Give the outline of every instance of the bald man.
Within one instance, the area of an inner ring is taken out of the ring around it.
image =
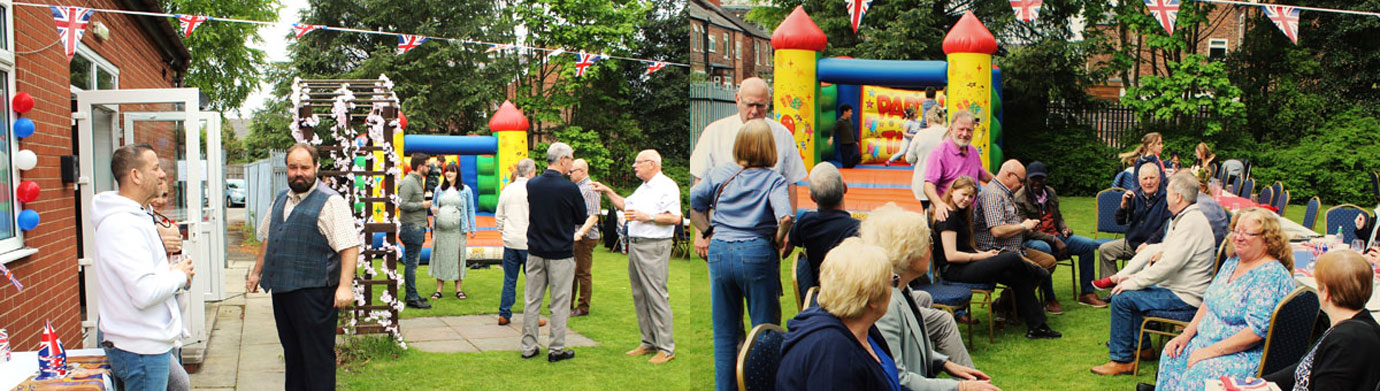
[[[1023,219],[1015,200],[1014,192],[1021,189],[1026,173],[1024,165],[1014,159],[1005,161],[991,182],[982,188],[977,201],[973,203],[975,209],[972,225],[974,233],[973,238],[978,251],[997,250],[1004,252],[1021,252],[1027,260],[1052,272],[1057,264],[1055,258],[1050,254],[1024,247],[1027,234],[1039,224],[1039,219]],[[1061,306],[1055,298],[1050,277],[1046,277],[1040,284],[1046,298],[1045,311],[1052,314],[1062,314]]]
[[[740,85],[735,98],[738,114],[719,119],[705,127],[692,153],[690,160],[690,172],[694,177],[693,186],[705,177],[712,168],[724,163],[734,163],[733,149],[737,134],[748,120],[765,119],[770,126],[777,149],[778,160],[773,170],[782,175],[788,184],[788,192],[792,209],[797,205],[796,183],[805,180],[808,175],[793,135],[786,127],[768,116],[771,100],[771,93],[766,81],[755,77],[746,79]],[[695,244],[698,249],[707,249],[709,239],[695,234]]]
[[[629,356],[655,355],[648,362],[654,364],[663,364],[675,358],[671,311],[667,286],[670,253],[675,226],[682,221],[679,189],[676,183],[661,172],[661,156],[656,150],[640,151],[633,165],[635,175],[644,182],[626,199],[599,183],[593,183],[594,188],[606,194],[614,207],[623,210],[628,221],[628,269],[632,295],[641,335],[641,343],[635,348],[625,354]]]
[[[592,277],[591,273],[592,259],[592,254],[600,239],[600,232],[597,224],[600,210],[601,194],[592,187],[593,183],[590,179],[588,162],[584,159],[577,159],[572,162],[572,167],[569,172],[570,181],[577,183],[585,203],[588,217],[575,233],[574,240],[574,255],[576,262],[574,281],[572,288],[572,311],[570,316],[574,317],[585,316],[589,314],[592,289]]]

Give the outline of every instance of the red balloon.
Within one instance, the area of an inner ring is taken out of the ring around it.
[[[25,113],[31,110],[34,106],[35,102],[31,95],[26,92],[19,92],[12,98],[12,106],[14,111],[20,113]]]
[[[407,127],[408,121],[406,117],[400,109],[398,112],[398,117],[399,125],[398,130],[403,130]]]
[[[36,182],[29,180],[25,180],[20,183],[16,190],[16,194],[18,201],[26,203],[31,202],[37,199],[40,193],[40,189]]]

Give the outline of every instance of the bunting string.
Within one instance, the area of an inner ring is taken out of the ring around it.
[[[286,23],[205,16],[114,9],[91,8],[81,8],[85,10],[106,13],[156,17],[174,18],[179,21],[181,33],[190,36],[195,28],[202,24],[210,22],[224,22],[250,24],[265,26],[278,26],[291,29],[297,38],[316,30],[329,30],[399,37],[398,54],[402,54],[426,41],[435,40],[470,45],[482,45],[490,48],[499,47],[497,51],[512,50],[522,50],[547,53],[546,57],[550,58],[567,53],[588,53],[578,50],[570,52],[563,48],[549,48],[526,46],[515,44],[401,33],[397,32],[368,30],[333,26]],[[689,64],[623,56],[608,55],[600,53],[596,59],[600,60],[613,59],[640,62],[648,65],[665,64],[657,70],[666,66],[689,67]],[[12,2],[18,6],[71,8],[67,6],[21,2]],[[410,41],[416,44],[404,47]],[[582,68],[578,73],[583,74]]]

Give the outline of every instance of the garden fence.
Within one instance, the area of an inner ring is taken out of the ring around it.
[[[690,87],[690,149],[693,150],[701,133],[707,125],[720,118],[736,114],[737,110],[734,97],[737,91],[735,87],[727,87],[717,83],[692,83]]]
[[[286,189],[288,184],[285,160],[285,151],[270,151],[268,158],[244,164],[243,170],[246,187],[245,207],[246,211],[246,224],[257,234],[257,223],[269,212],[274,196],[282,189]],[[258,236],[258,240],[265,239]]]

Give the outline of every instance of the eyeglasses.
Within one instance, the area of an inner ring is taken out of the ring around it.
[[[900,283],[900,276],[896,274],[893,274],[891,278],[891,286],[894,288],[898,288]]]
[[[1262,232],[1258,232],[1252,233],[1240,231],[1232,231],[1236,238],[1245,240],[1243,239],[1258,237],[1264,234]]]

